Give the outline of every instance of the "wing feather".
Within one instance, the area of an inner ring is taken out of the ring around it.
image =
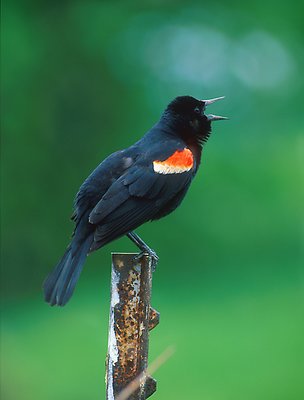
[[[122,204],[129,198],[129,193],[127,188],[122,184],[121,180],[117,180],[110,188],[105,194],[102,198],[97,204],[91,212],[89,218],[89,222],[93,224],[97,224],[104,220],[108,215],[116,209]]]
[[[94,242],[91,248],[91,251],[95,250],[117,238],[122,236],[129,232],[148,220],[151,220],[157,209],[154,201],[145,201],[140,198],[131,198],[115,211],[101,224],[97,226],[94,237]]]
[[[97,226],[95,231],[94,240],[91,250],[92,251],[117,238],[135,229],[142,224],[159,216],[162,211],[167,205],[173,209],[179,193],[188,187],[193,176],[192,171],[176,174],[159,174],[153,171],[152,165],[146,166],[134,165],[129,169],[115,182],[112,185],[97,204],[90,214],[89,221]]]

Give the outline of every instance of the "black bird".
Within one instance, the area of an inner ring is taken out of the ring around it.
[[[158,258],[154,251],[147,246],[133,230],[148,221],[161,218],[176,209],[183,199],[200,165],[202,148],[211,133],[211,122],[227,118],[210,114],[205,116],[205,107],[224,97],[207,100],[198,100],[189,96],[181,96],[176,98],[167,106],[158,123],[154,126],[137,142],[127,149],[115,152],[104,160],[89,176],[80,187],[75,199],[73,218],[75,225],[72,240],[62,258],[43,284],[45,299],[50,305],[64,306],[72,295],[87,255],[125,234],[139,247],[142,253],[149,253],[156,262]]]

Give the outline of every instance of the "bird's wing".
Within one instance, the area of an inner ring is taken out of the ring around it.
[[[116,180],[134,163],[134,159],[130,155],[130,149],[114,152],[102,162],[97,167],[82,184],[76,196],[74,203],[74,212],[71,218],[78,224],[82,217],[92,210],[98,202],[105,194]]]
[[[135,229],[152,218],[157,209],[155,203],[152,201],[147,201],[141,198],[136,198],[134,197],[129,199],[113,212],[101,223],[97,225],[94,235],[94,241],[91,247],[91,251],[95,250]]]
[[[94,208],[90,214],[89,221],[98,226],[95,232],[95,242],[104,244],[134,229],[143,223],[154,218],[162,208],[166,207],[176,196],[188,186],[194,174],[194,160],[192,164],[183,160],[183,164],[177,160],[172,159],[172,155],[161,161],[157,159],[148,163],[146,158],[144,163],[136,163],[131,167],[113,184]]]
[[[88,220],[93,224],[98,224],[130,198],[134,197],[149,200],[154,200],[156,207],[160,207],[170,200],[181,190],[187,185],[194,175],[195,167],[195,160],[190,150],[186,148],[173,151],[172,148],[164,158],[163,154],[159,156],[151,150],[140,158],[121,175],[109,188],[97,203],[91,212]]]
[[[145,222],[154,219],[163,208],[168,204],[190,183],[192,176],[188,171],[179,176],[170,175],[157,175],[153,172],[136,168],[130,171],[116,182],[99,202],[90,214],[89,221],[97,225],[95,232],[92,251],[136,228]]]

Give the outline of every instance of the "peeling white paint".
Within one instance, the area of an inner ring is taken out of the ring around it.
[[[140,279],[138,278],[133,281],[134,293],[134,299],[137,299],[139,297],[140,287]]]
[[[109,376],[108,383],[108,387],[107,400],[114,400],[113,375],[113,368],[115,364],[118,360],[119,355],[118,351],[116,338],[114,324],[114,311],[115,305],[119,304],[120,301],[118,288],[119,278],[119,274],[115,272],[114,267],[112,270],[112,288],[111,299],[110,322],[109,331],[108,354],[108,372]]]
[[[144,330],[145,329],[144,324],[142,321],[139,328],[139,332],[140,336],[141,336]]]
[[[133,267],[136,272],[140,273],[141,271],[141,264],[139,263],[135,265],[133,266],[135,267]]]
[[[113,290],[111,298],[111,308],[114,308],[116,304],[118,304],[120,300],[119,295],[118,287],[119,279],[119,273],[116,273],[114,269],[113,268],[112,275],[112,286]]]

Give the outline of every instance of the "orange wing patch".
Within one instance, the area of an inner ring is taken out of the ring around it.
[[[193,154],[188,148],[184,148],[183,150],[177,151],[167,159],[163,161],[159,161],[157,160],[153,162],[153,168],[156,173],[165,174],[172,174],[181,173],[189,171],[193,167],[194,161]]]

